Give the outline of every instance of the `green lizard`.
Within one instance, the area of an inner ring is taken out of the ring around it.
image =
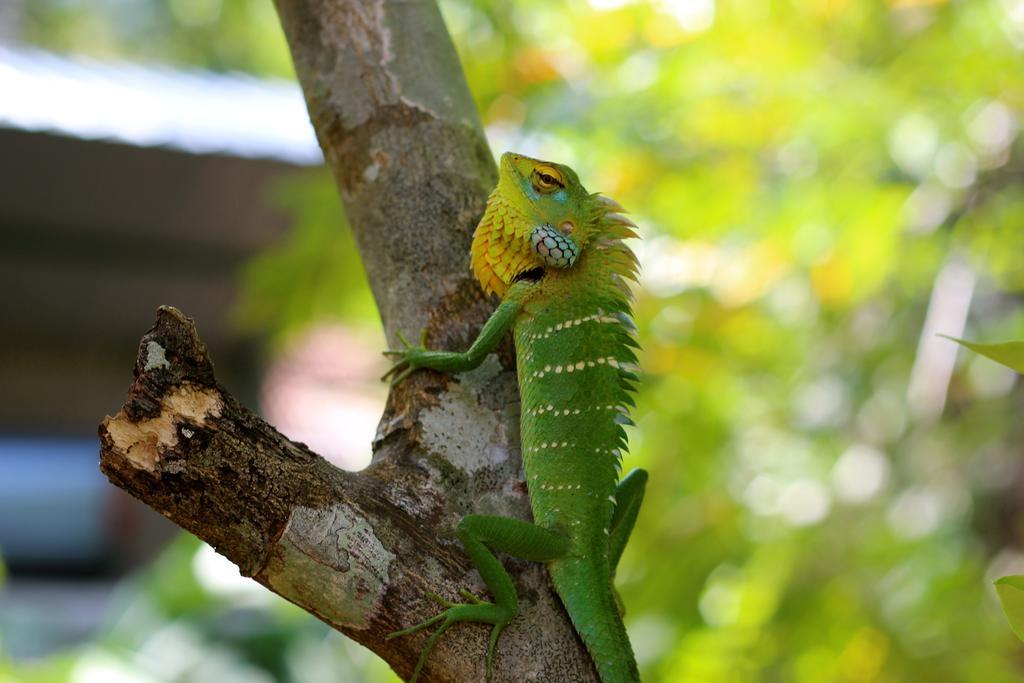
[[[496,640],[518,611],[517,592],[493,550],[547,564],[555,588],[592,658],[602,683],[638,682],[638,671],[612,586],[615,569],[634,524],[644,492],[647,472],[637,469],[619,481],[621,452],[627,442],[622,425],[628,423],[636,359],[628,279],[636,279],[637,258],[621,240],[637,236],[616,201],[585,191],[575,172],[565,166],[506,152],[500,162],[500,178],[473,237],[472,269],[485,290],[503,298],[468,352],[431,351],[403,340],[406,349],[386,352],[397,361],[390,372],[398,383],[418,367],[458,373],[477,367],[511,327],[514,335],[521,397],[521,441],[524,470],[535,523],[494,516],[467,514],[458,524],[457,535],[495,600],[484,602],[463,590],[467,603],[457,604],[429,595],[448,609],[428,620],[388,637],[402,636],[439,623],[423,649],[412,678],[415,682],[439,636],[452,624],[466,621],[492,624],[487,656],[487,676],[490,680]]]

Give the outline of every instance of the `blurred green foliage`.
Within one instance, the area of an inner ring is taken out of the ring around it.
[[[1022,389],[1016,375],[985,358],[965,356],[937,333],[976,338],[1024,338],[1024,147],[1017,132],[1024,113],[1024,15],[1019,0],[938,1],[596,0],[566,3],[447,0],[442,4],[493,145],[570,163],[587,183],[630,207],[646,238],[639,248],[645,270],[637,305],[645,371],[627,465],[652,471],[646,503],[619,574],[630,629],[646,681],[912,682],[916,681],[1011,682],[1022,678],[1021,649],[1000,612],[991,580],[1022,571]],[[139,0],[85,4],[58,0],[27,0],[27,37],[49,47],[270,74],[287,74],[286,50],[263,0]],[[351,271],[356,258],[316,208],[307,207],[290,242],[251,271],[251,285],[275,306],[247,313],[250,319],[294,328],[325,311],[363,322],[374,318],[365,304],[329,311],[331,291],[343,302],[364,284],[340,277],[298,278],[308,263]],[[203,620],[204,600],[182,599],[179,618]],[[322,188],[296,192],[303,202],[332,202]],[[280,621],[282,631],[309,628],[301,618]],[[202,637],[220,639],[214,620]]]
[[[245,266],[241,274],[243,297],[236,311],[236,321],[242,329],[270,334],[272,342],[279,346],[317,320],[340,319],[354,325],[379,327],[376,310],[351,232],[347,228],[338,195],[329,172],[320,168],[279,183],[269,200],[292,217],[292,226],[282,245],[260,255]]]
[[[183,534],[163,552],[156,562],[121,586],[106,632],[94,642],[39,662],[26,663],[0,662],[0,683],[158,683],[166,681],[177,683],[307,683],[315,681],[397,680],[384,662],[299,609],[238,574],[237,568],[193,536]]]
[[[290,56],[283,38],[273,3],[265,0],[62,0],[25,0],[19,36],[26,41],[56,51],[90,55],[94,57],[164,63],[222,71],[246,71],[262,75],[294,77]]]
[[[1003,576],[994,583],[1005,613],[1014,631],[1020,639],[1024,641],[1024,576],[1020,575]]]

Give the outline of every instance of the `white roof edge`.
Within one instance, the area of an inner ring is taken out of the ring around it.
[[[223,74],[117,62],[103,62],[83,57],[64,57],[33,48],[0,47],[0,127],[42,132],[52,132],[85,139],[107,139],[142,147],[167,147],[197,154],[220,154],[249,158],[267,158],[300,165],[320,165],[324,162],[298,85],[290,80],[262,79],[240,73]]]

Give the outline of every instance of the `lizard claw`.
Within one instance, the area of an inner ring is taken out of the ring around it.
[[[448,600],[436,593],[430,592],[424,594],[426,598],[444,607],[449,608],[458,606],[458,604]],[[469,603],[477,605],[490,604],[486,601],[478,597],[464,587],[458,590],[459,595],[469,601]]]
[[[433,592],[429,592],[425,594],[426,598],[446,608],[450,608],[455,606],[455,603],[444,598],[438,594]]]
[[[402,381],[414,370],[405,360],[401,360],[391,367],[385,374],[380,377],[380,381],[388,383],[389,379],[392,386]]]
[[[404,348],[398,349],[388,349],[382,352],[384,356],[393,361],[393,366],[380,378],[382,382],[390,381],[392,386],[399,384],[418,368],[415,360],[416,356],[426,351],[425,344],[428,329],[424,328],[420,333],[420,345],[413,345],[407,338],[401,330],[395,333]]]
[[[387,640],[415,633],[439,623],[441,624],[428,638],[415,667],[410,683],[417,681],[431,652],[439,639],[447,629],[455,623],[464,622],[488,623],[492,625],[487,651],[486,680],[491,681],[493,672],[493,663],[497,640],[504,628],[516,614],[504,608],[476,597],[463,588],[459,592],[471,602],[461,604],[450,601],[434,593],[426,593],[425,597],[447,608],[442,612],[409,628],[390,633],[386,636]]]

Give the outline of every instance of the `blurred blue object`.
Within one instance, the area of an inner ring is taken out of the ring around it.
[[[41,566],[102,565],[110,555],[110,489],[97,466],[98,443],[96,439],[76,439],[45,437],[0,437],[0,549],[6,562],[15,567],[22,565]]]

